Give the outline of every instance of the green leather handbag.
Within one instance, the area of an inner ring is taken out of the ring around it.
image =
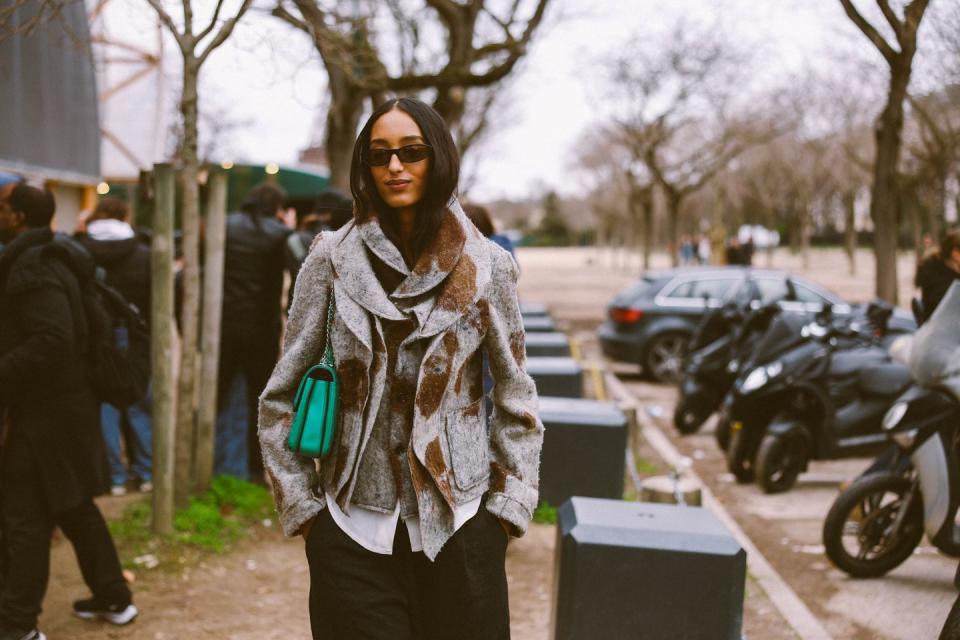
[[[330,338],[330,327],[333,317],[333,291],[328,307],[324,353],[319,363],[309,368],[300,381],[293,403],[295,413],[287,443],[288,447],[292,452],[306,457],[323,458],[327,456],[332,448],[337,424],[338,412],[338,380]]]

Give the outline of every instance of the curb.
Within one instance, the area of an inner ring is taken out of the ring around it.
[[[793,630],[801,640],[833,640],[820,622],[762,554],[693,469],[685,472],[698,482],[702,491],[703,506],[710,508],[731,532],[746,552],[749,571]],[[647,416],[640,403],[622,381],[608,370],[604,376],[608,390],[618,401],[632,409],[641,428],[642,434],[647,441],[668,464],[675,466],[681,455],[660,428]],[[628,448],[628,456],[632,458],[632,449]]]

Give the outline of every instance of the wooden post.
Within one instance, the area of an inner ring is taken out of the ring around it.
[[[173,167],[169,164],[157,164],[154,169],[153,180],[155,191],[152,225],[153,231],[151,257],[151,343],[153,398],[152,408],[153,450],[153,532],[164,535],[173,531],[174,511],[174,484],[176,389],[177,383],[173,357],[174,327],[174,281],[173,276],[174,246],[173,233],[175,192]],[[150,181],[145,171],[141,176],[141,188]]]
[[[211,169],[205,228],[205,252],[202,307],[201,348],[201,371],[195,460],[196,468],[196,487],[199,492],[209,488],[213,473],[215,430],[217,411],[218,377],[225,251],[225,222],[227,193],[225,172]]]

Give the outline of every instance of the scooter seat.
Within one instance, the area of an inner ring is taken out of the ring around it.
[[[880,349],[857,349],[846,351],[840,351],[834,354],[830,366],[830,375],[834,377],[843,377],[852,376],[865,367],[880,364],[890,361],[889,355],[884,351]]]
[[[858,382],[859,389],[867,395],[892,396],[899,395],[913,380],[909,369],[901,364],[891,362],[867,367],[860,372]]]

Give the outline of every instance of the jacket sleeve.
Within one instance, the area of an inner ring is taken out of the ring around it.
[[[516,290],[519,269],[508,253],[498,247],[493,249],[493,267],[488,297],[490,320],[484,342],[494,383],[492,392],[493,408],[490,424],[490,444],[493,459],[491,465],[491,489],[486,506],[491,513],[510,524],[514,536],[524,535],[538,502],[539,467],[544,428],[538,416],[538,403],[535,385],[525,368],[525,337]]]
[[[0,359],[0,387],[7,398],[16,397],[23,386],[54,373],[63,361],[64,354],[72,352],[75,344],[73,313],[65,290],[49,280],[18,292],[18,309],[17,318],[20,333],[26,337]]]
[[[296,535],[304,524],[318,514],[325,506],[325,497],[318,489],[319,478],[315,460],[294,454],[286,445],[293,417],[293,398],[299,381],[309,367],[319,361],[324,345],[329,297],[332,291],[333,275],[325,242],[317,242],[313,251],[308,255],[298,276],[283,343],[281,356],[260,397],[258,431],[262,449],[265,468],[269,476],[280,521],[286,536]]]

